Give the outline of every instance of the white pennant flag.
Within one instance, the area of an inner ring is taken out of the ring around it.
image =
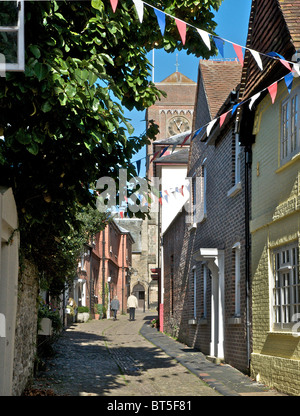
[[[293,65],[293,70],[298,74],[296,75],[300,76],[300,65],[295,63]]]
[[[249,108],[251,111],[252,109],[252,107],[254,103],[258,98],[261,94],[261,92],[258,93],[253,96],[252,97],[250,101]]]
[[[257,51],[250,49],[249,50],[254,58],[256,62],[260,69],[261,70],[263,70],[263,66],[262,61],[260,55]]]
[[[212,120],[208,125],[207,128],[207,137],[209,136],[214,124],[216,123],[217,119]]]
[[[135,5],[140,22],[141,24],[143,20],[144,4],[141,0],[133,0],[133,1]]]
[[[201,37],[204,43],[205,43],[209,50],[211,50],[211,46],[210,39],[208,32],[205,31],[200,29],[197,29],[197,30]]]

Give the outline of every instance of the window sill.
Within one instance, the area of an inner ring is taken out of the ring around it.
[[[242,321],[241,318],[242,317],[234,317],[236,316],[229,318],[228,320],[228,324],[235,325],[240,325]]]
[[[239,182],[235,184],[227,193],[227,197],[233,197],[238,194],[241,190],[242,189],[241,182]]]
[[[190,319],[189,321],[188,319],[188,324],[191,325],[196,325],[197,324],[197,320],[195,319]]]
[[[275,171],[275,173],[279,173],[283,171],[287,168],[300,160],[300,153],[298,153],[291,158],[291,159],[286,162]]]
[[[285,331],[281,331],[275,330],[273,331],[268,331],[268,334],[271,335],[281,335],[288,336],[292,337],[291,336],[296,338],[300,337],[300,332]]]

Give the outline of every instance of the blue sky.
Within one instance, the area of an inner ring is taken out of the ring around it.
[[[220,37],[245,47],[246,41],[251,4],[251,0],[224,0],[214,18],[217,24],[216,32]],[[162,50],[154,52],[154,82],[160,82],[176,70],[176,55],[178,52],[178,70],[185,75],[197,83],[197,76],[199,59],[192,55],[188,55],[185,51],[176,52],[170,55]],[[135,130],[135,135],[139,135],[143,133],[145,129],[145,112],[130,112],[126,111],[125,115],[132,120],[131,122]],[[233,48],[229,43],[225,42],[224,51],[225,58],[236,58]],[[145,149],[143,149],[133,157],[132,162],[145,157]],[[141,169],[140,176],[145,175],[144,165],[145,159],[141,161]],[[148,59],[152,62],[153,53],[149,53]],[[217,60],[222,56],[216,56]],[[198,40],[201,42],[200,35]]]

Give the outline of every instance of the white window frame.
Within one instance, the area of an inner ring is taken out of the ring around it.
[[[236,185],[241,182],[241,147],[239,139],[239,134],[237,133],[235,133],[235,185]]]
[[[299,105],[300,99],[300,88],[298,87],[281,103],[281,122],[280,145],[280,160],[281,166],[287,162],[295,155],[300,152],[300,109]]]
[[[299,243],[295,242],[281,247],[273,251],[272,260],[273,283],[272,294],[272,327],[273,331],[291,332],[295,323],[299,321],[300,313],[300,287],[299,264]]]
[[[193,282],[194,286],[193,307],[193,319],[197,320],[197,277],[196,268],[194,268],[193,271]]]
[[[235,317],[240,317],[241,313],[241,290],[240,286],[241,282],[240,263],[240,250],[241,246],[239,242],[238,242],[236,243],[235,243],[233,247],[232,246],[234,257],[234,265],[235,285]]]
[[[0,32],[12,33],[17,32],[18,34],[18,42],[17,59],[17,63],[9,63],[3,62],[3,58],[0,62],[0,69],[1,75],[7,71],[20,71],[20,72],[25,70],[25,52],[24,47],[25,49],[24,34],[24,0],[18,0],[17,3],[19,8],[18,17],[18,22],[17,26],[0,26]]]
[[[203,267],[203,318],[206,319],[207,317],[207,290],[208,286],[209,270],[206,264],[204,262]]]

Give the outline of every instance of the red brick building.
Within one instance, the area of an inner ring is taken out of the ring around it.
[[[164,291],[164,325],[166,331],[175,335],[182,341],[201,350],[215,361],[224,361],[243,371],[248,369],[250,344],[249,321],[249,298],[246,298],[247,280],[246,268],[248,248],[246,228],[245,198],[249,180],[249,173],[245,173],[245,153],[239,143],[239,137],[236,133],[238,124],[235,112],[234,116],[229,115],[220,129],[218,122],[208,138],[205,129],[193,140],[190,149],[188,177],[192,178],[192,213],[180,212],[163,235],[165,284]],[[200,61],[193,131],[198,129],[232,108],[237,101],[242,68],[238,62]]]
[[[75,300],[79,306],[87,306],[93,314],[94,310],[94,304],[103,304],[107,307],[109,301],[116,295],[120,303],[120,312],[126,313],[127,309],[127,298],[129,294],[130,286],[130,280],[132,261],[132,246],[134,242],[133,238],[129,231],[119,225],[113,220],[106,227],[103,231],[97,234],[91,244],[87,245],[79,262],[78,274],[78,278],[75,282]]]

